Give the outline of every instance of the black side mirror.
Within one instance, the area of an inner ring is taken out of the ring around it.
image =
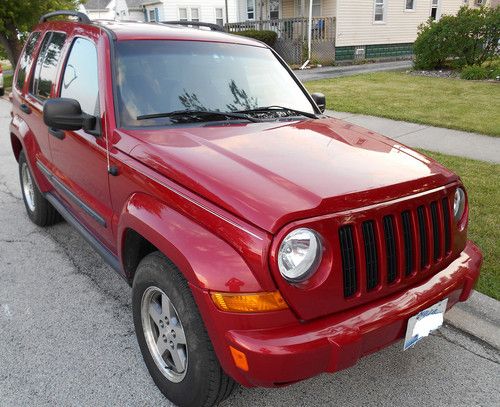
[[[323,114],[326,109],[326,98],[324,94],[320,93],[315,93],[311,94],[312,99],[314,100],[321,112]]]
[[[43,115],[44,123],[50,128],[75,131],[81,129],[97,136],[99,132],[96,128],[97,121],[96,117],[82,112],[80,104],[77,100],[66,98],[56,98],[45,101],[43,109]]]

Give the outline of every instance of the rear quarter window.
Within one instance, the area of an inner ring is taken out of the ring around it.
[[[58,65],[61,58],[62,49],[66,39],[66,34],[57,32],[50,32],[45,35],[37,61],[32,82],[31,91],[32,94],[39,99],[44,100],[50,97],[52,87],[56,79]]]
[[[36,32],[31,34],[27,41],[26,46],[19,60],[19,66],[16,77],[15,82],[15,87],[20,91],[22,90],[26,80],[27,75],[31,69],[33,54],[35,47],[37,42],[40,37],[40,32]]]

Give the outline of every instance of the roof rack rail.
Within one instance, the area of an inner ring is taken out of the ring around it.
[[[161,24],[181,25],[183,26],[202,27],[206,27],[210,29],[212,31],[222,32],[226,32],[224,28],[217,24],[201,22],[187,21],[162,21]]]
[[[86,24],[91,24],[91,21],[89,17],[85,14],[81,12],[74,11],[68,10],[60,10],[52,12],[51,12],[44,15],[40,18],[39,23],[43,23],[47,21],[50,18],[58,16],[70,16],[77,17],[79,22]]]

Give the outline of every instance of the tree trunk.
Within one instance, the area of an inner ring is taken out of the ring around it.
[[[0,33],[0,45],[5,49],[8,58],[11,63],[13,68],[15,67],[22,51],[23,44],[16,34],[18,32],[12,24],[7,23],[6,26],[8,32],[13,34],[8,35],[7,37],[4,33]]]

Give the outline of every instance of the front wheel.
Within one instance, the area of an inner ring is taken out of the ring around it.
[[[189,406],[214,406],[229,396],[234,387],[234,381],[224,373],[218,361],[187,282],[173,263],[160,253],[156,252],[145,257],[138,266],[133,285],[133,309],[134,323],[139,345],[147,367],[157,386],[167,398],[180,407]]]

